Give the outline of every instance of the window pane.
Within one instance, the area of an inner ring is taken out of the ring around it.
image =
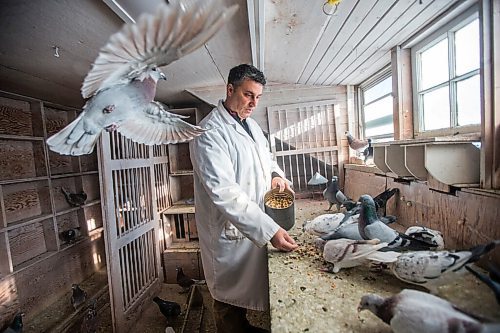
[[[391,96],[388,96],[380,100],[364,107],[365,129],[365,136],[369,137],[377,135],[392,134],[394,130],[393,127],[393,105]]]
[[[479,24],[478,19],[476,19],[455,33],[456,70],[456,75],[458,76],[469,72],[478,69],[480,64],[479,57]]]
[[[376,85],[373,87],[366,90],[365,89],[363,95],[364,97],[364,103],[367,104],[376,99],[392,92],[392,77],[389,77]]]
[[[423,96],[423,130],[430,130],[450,127],[450,116],[449,95],[448,86],[446,86],[425,94]]]
[[[468,125],[473,124],[480,124],[480,89],[479,74],[465,80],[457,82],[457,98],[458,120],[458,126]]]
[[[421,53],[421,90],[424,90],[449,80],[448,61],[448,39],[444,39],[432,47]]]

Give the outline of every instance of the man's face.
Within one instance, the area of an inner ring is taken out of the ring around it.
[[[260,98],[262,94],[263,89],[263,85],[259,83],[249,79],[245,79],[241,85],[236,87],[231,84],[228,84],[227,89],[227,96],[225,104],[231,111],[236,112],[241,119],[245,119],[249,117],[257,105]]]

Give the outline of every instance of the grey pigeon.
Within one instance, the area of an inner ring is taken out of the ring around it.
[[[316,172],[307,183],[309,185],[322,185],[327,183],[328,181],[327,179],[318,172]]]
[[[433,294],[437,294],[439,287],[456,281],[457,275],[465,272],[464,265],[477,261],[483,255],[495,248],[499,241],[494,241],[487,244],[475,246],[469,250],[452,252],[448,251],[413,251],[402,253],[395,262],[390,265],[391,272],[399,279],[408,283],[419,285],[426,288]]]
[[[367,164],[369,160],[373,160],[373,152],[372,139],[370,138],[367,139],[368,145],[363,151],[364,159],[365,164]]]
[[[347,131],[346,130],[345,134],[348,140],[349,146],[352,149],[360,153],[364,152],[365,149],[368,148],[369,143],[368,140],[361,140],[354,137]]]
[[[81,236],[80,227],[76,227],[78,228],[73,228],[60,232],[60,239],[64,241],[66,243],[64,244],[69,244],[73,243]]]
[[[386,247],[388,243],[382,243],[378,240],[354,240],[342,238],[340,239],[326,241],[318,237],[315,241],[316,247],[323,252],[323,257],[325,261],[329,263],[329,268],[326,270],[333,273],[339,272],[343,268],[347,268],[367,264],[371,262],[382,263],[387,263],[394,262],[400,254],[394,251],[380,252],[379,250]]]
[[[497,302],[500,306],[500,270],[491,265],[489,267],[490,272],[488,276],[477,271],[473,269],[468,265],[464,267],[475,276],[489,287],[494,293]]]
[[[151,145],[184,142],[202,134],[204,130],[181,120],[186,117],[167,112],[164,105],[154,100],[158,80],[166,77],[158,67],[167,65],[192,52],[208,41],[237,10],[237,4],[226,9],[221,0],[210,0],[198,1],[180,0],[162,4],[154,14],[144,14],[139,17],[136,24],[127,24],[118,32],[112,35],[107,44],[103,47],[83,83],[81,90],[83,98],[88,99],[77,119],[46,141],[50,149],[64,155],[81,155],[91,153],[103,129],[110,131],[116,130],[126,137],[136,142]]]
[[[78,284],[73,284],[72,286],[72,290],[71,303],[73,307],[75,310],[86,301],[87,293],[83,290],[80,288]]]
[[[435,244],[436,246],[435,250],[444,250],[444,240],[443,236],[441,232],[436,230],[421,226],[410,226],[405,232],[405,234],[414,238],[424,241],[428,243]]]
[[[393,197],[396,193],[400,193],[398,188],[390,188],[378,194],[377,196],[373,197],[377,210],[379,216],[386,216],[386,211],[387,201]]]
[[[97,304],[97,300],[95,299],[91,299],[84,315],[84,317],[80,326],[80,333],[93,333],[97,332],[99,322],[98,321]]]
[[[64,195],[66,200],[71,206],[75,207],[79,207],[85,204],[86,198],[87,200],[87,194],[83,191],[78,192],[80,193],[71,193],[66,189],[63,187],[61,187],[61,191]]]
[[[333,176],[331,180],[328,183],[327,187],[323,192],[323,196],[329,203],[330,204],[328,209],[326,210],[330,211],[332,206],[335,204],[337,208],[337,211],[341,211],[340,210],[342,204],[350,199],[347,197],[340,191],[338,182],[338,178],[337,176]]]
[[[22,313],[17,313],[11,323],[6,329],[1,332],[3,333],[22,333],[23,329],[23,319],[24,313],[20,312]]]
[[[370,311],[389,325],[394,333],[453,333],[457,332],[470,333],[474,332],[481,333],[491,333],[500,331],[500,324],[484,324],[480,322],[472,316],[461,310],[451,303],[436,296],[421,291],[405,289],[397,294],[387,297],[383,297],[376,294],[367,294],[362,297],[359,304],[358,311],[366,310]]]
[[[383,242],[387,242],[389,248],[395,251],[424,250],[434,249],[436,245],[419,240],[398,232],[382,222],[377,215],[375,202],[370,195],[363,195],[360,197],[361,207],[360,216],[358,222],[359,233],[363,239],[378,239]]]

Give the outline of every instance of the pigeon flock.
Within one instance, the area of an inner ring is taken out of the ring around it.
[[[326,267],[319,270],[331,273],[357,266],[363,266],[387,272],[410,286],[414,285],[426,288],[428,292],[405,289],[398,294],[386,297],[374,294],[363,295],[357,311],[368,310],[390,326],[393,332],[417,333],[432,332],[500,332],[500,323],[490,323],[484,319],[468,313],[438,296],[440,287],[453,284],[462,274],[467,274],[467,270],[490,288],[500,306],[500,270],[493,266],[489,267],[489,276],[482,273],[469,266],[494,249],[500,242],[496,240],[467,249],[457,250],[445,250],[443,235],[440,231],[421,226],[411,226],[403,233],[396,230],[389,225],[398,218],[386,214],[388,202],[400,192],[397,188],[390,188],[373,197],[367,194],[363,195],[356,201],[345,195],[340,189],[338,178],[335,176],[327,182],[323,195],[329,206],[327,211],[331,211],[333,205],[338,209],[334,212],[320,215],[303,223],[302,232],[314,236],[312,242],[315,248],[321,255]],[[364,149],[360,141],[354,140],[355,146],[350,148]]]

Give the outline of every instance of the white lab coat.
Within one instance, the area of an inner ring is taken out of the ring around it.
[[[196,219],[205,279],[212,296],[219,301],[254,310],[267,310],[269,303],[269,288],[266,244],[280,227],[264,211],[264,194],[271,188],[271,175],[273,171],[283,176],[283,172],[272,158],[267,141],[259,125],[252,118],[246,120],[255,141],[248,134],[224,108],[221,100],[216,108],[200,122],[201,127],[211,129],[190,142],[190,151],[194,172],[194,182]]]

